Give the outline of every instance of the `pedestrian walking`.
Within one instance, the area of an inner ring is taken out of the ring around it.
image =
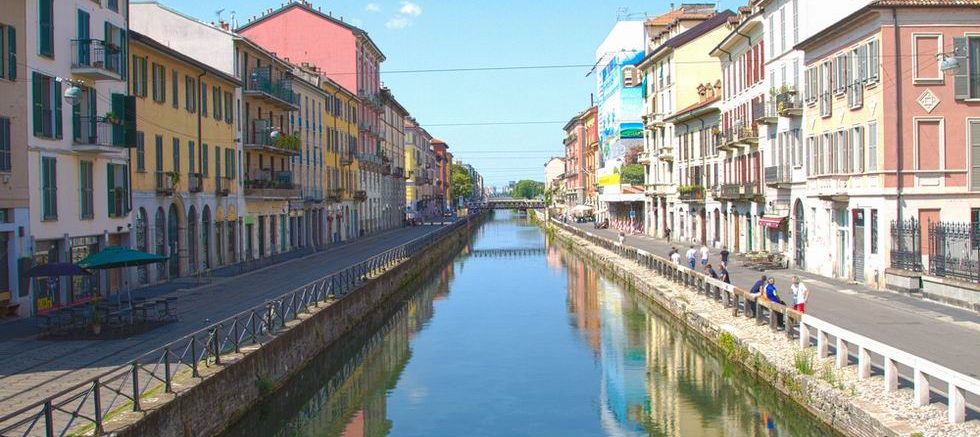
[[[619,244],[622,245],[624,244],[625,234],[623,231],[620,231],[619,234]]]
[[[721,261],[724,265],[728,266],[729,260],[730,253],[727,247],[728,246],[723,246],[721,251],[720,253]]]
[[[665,235],[666,240],[669,242],[671,241],[671,231],[669,227],[665,227],[664,233]]]
[[[731,282],[729,272],[725,263],[721,263],[719,273],[719,278],[724,282],[727,284],[731,284]]]
[[[671,261],[676,265],[680,265],[680,260],[681,256],[676,248],[672,248],[672,253],[671,251],[670,257]]]
[[[694,245],[691,245],[689,249],[686,254],[687,262],[688,260],[688,265],[691,270],[695,269],[695,264],[697,255],[697,251]]]
[[[799,277],[794,275],[792,278],[791,288],[793,296],[793,309],[801,313],[805,313],[805,304],[809,296],[809,289],[800,281]]]
[[[709,248],[704,244],[702,244],[702,246],[700,250],[701,258],[701,266],[703,267],[707,265],[708,263],[710,252]]]

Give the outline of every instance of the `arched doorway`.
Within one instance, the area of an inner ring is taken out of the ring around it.
[[[175,278],[180,276],[180,266],[179,255],[180,251],[179,238],[179,216],[176,204],[171,204],[169,209],[167,222],[168,226],[168,233],[169,267],[169,274],[170,278]]]
[[[188,259],[188,272],[193,273],[197,272],[199,267],[198,262],[199,258],[198,253],[199,248],[198,243],[199,236],[198,231],[197,215],[195,207],[192,205],[189,209],[187,219],[187,237]]]
[[[202,260],[204,269],[211,269],[211,259],[210,255],[211,251],[211,214],[209,206],[205,205],[202,212],[201,229],[201,239],[203,247],[203,256]]]
[[[721,225],[720,213],[719,209],[716,208],[713,213],[714,241],[719,242],[721,241],[721,233],[720,229]]]
[[[155,216],[154,224],[155,230],[154,241],[155,253],[159,255],[166,255],[166,246],[167,248],[166,235],[167,230],[166,223],[166,215],[162,207],[158,207]],[[164,279],[166,275],[167,263],[157,263],[157,275],[156,280],[160,280]]]
[[[740,238],[740,217],[738,211],[733,211],[732,216],[733,228],[732,244],[733,248],[732,252],[737,253],[741,251]]]
[[[795,235],[795,262],[797,267],[801,269],[805,269],[806,237],[806,230],[803,205],[801,200],[799,198],[796,202],[794,209],[794,215],[795,227],[794,231]]]
[[[147,252],[148,248],[148,229],[147,214],[145,209],[141,207],[137,211],[135,221],[135,231],[136,249],[143,252]],[[148,283],[148,277],[147,268],[145,265],[137,267],[137,282],[140,284],[144,284]]]
[[[706,245],[708,244],[707,235],[707,214],[706,209],[702,209],[699,211],[700,231],[700,240],[702,244]]]

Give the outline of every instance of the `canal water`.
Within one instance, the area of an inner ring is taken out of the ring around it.
[[[624,288],[561,247],[561,243],[550,244],[542,231],[513,212],[497,211],[494,219],[484,224],[460,255],[420,288],[407,293],[399,303],[361,323],[354,334],[335,344],[225,432],[229,436],[475,436],[487,435],[576,436],[718,436],[817,436],[834,434],[808,417],[802,410],[730,363],[636,292]]]

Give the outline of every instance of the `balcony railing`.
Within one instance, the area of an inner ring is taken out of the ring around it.
[[[96,80],[119,80],[120,76],[122,57],[122,52],[120,48],[100,40],[91,39],[71,40],[72,50],[72,74]]]
[[[371,92],[362,89],[358,91],[358,98],[361,103],[366,104],[370,106],[379,111],[382,111],[384,107],[384,98],[379,94],[381,93]]]
[[[155,174],[155,188],[158,195],[168,196],[174,194],[174,178],[171,172],[161,171],[157,171]]]
[[[401,167],[395,167],[393,170],[392,175],[395,177],[404,177],[404,169]]]
[[[766,184],[772,186],[779,186],[789,184],[792,178],[792,172],[790,166],[786,165],[781,165],[777,166],[765,167],[765,176]]]
[[[277,138],[274,141],[272,133],[278,129],[273,127],[270,121],[265,119],[259,119],[250,121],[244,133],[244,145],[246,150],[250,150],[249,149],[292,156],[301,154],[300,138],[296,135],[291,135],[280,132]]]
[[[278,171],[274,172],[267,169],[254,169],[249,171],[248,179],[245,182],[245,192],[246,196],[282,199],[283,198],[300,198],[300,186],[293,183],[293,173],[290,171]]]
[[[765,99],[754,102],[752,106],[754,121],[763,124],[775,124],[778,120],[779,116],[776,110],[776,106],[775,101],[771,98]]]
[[[292,79],[282,79],[276,80],[272,78],[272,71],[270,66],[254,68],[249,74],[248,78],[245,82],[244,95],[262,98],[270,103],[278,105],[281,109],[290,110],[298,109],[298,99],[292,88]]]
[[[673,149],[671,144],[664,144],[657,147],[657,156],[659,160],[666,161],[674,161]]]
[[[343,197],[344,191],[342,188],[336,188],[328,190],[327,195],[327,200],[332,202],[336,202],[340,201]]]
[[[324,199],[324,195],[322,190],[318,188],[306,188],[303,193],[303,197],[304,201],[309,202],[322,202]]]
[[[748,183],[726,184],[721,185],[715,197],[721,200],[753,200],[762,195],[761,191],[757,184],[750,182]]]
[[[367,199],[367,194],[365,190],[356,190],[354,194],[354,199],[358,201],[366,201]]]
[[[682,186],[678,188],[679,199],[684,202],[704,203],[705,199],[705,191],[703,186],[691,185],[686,186]]]
[[[756,125],[747,126],[741,125],[737,125],[727,130],[722,132],[724,146],[728,148],[744,145],[758,144],[758,130]]]
[[[73,118],[73,141],[76,146],[100,146],[109,147],[116,146],[116,140],[121,140],[121,133],[113,131],[121,129],[123,126],[108,122],[104,117],[90,116],[77,116]]]
[[[234,180],[229,177],[220,177],[216,179],[216,186],[215,191],[217,196],[225,197],[230,194],[230,188],[234,185]]]
[[[803,111],[803,104],[796,90],[791,90],[782,92],[776,96],[777,111],[781,117],[798,117],[802,115]]]
[[[188,173],[188,191],[191,193],[200,193],[203,189],[203,176],[199,173]]]
[[[644,116],[645,125],[648,127],[659,127],[664,125],[665,117],[663,113],[649,113]]]

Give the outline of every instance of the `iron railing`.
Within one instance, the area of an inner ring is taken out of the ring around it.
[[[345,297],[364,283],[425,250],[455,230],[468,225],[471,217],[464,217],[450,225],[338,271],[178,339],[97,376],[68,387],[60,392],[0,417],[0,436],[100,435],[106,432],[105,423],[114,416],[128,412],[143,412],[143,399],[163,393],[174,394],[174,386],[184,386],[201,379],[202,370],[220,365],[232,354],[238,354],[246,346],[260,346],[272,340],[292,321],[328,303]]]
[[[292,87],[292,81],[289,79],[274,79],[271,67],[266,66],[255,68],[249,73],[248,78],[245,82],[245,92],[258,92],[263,93],[289,105],[298,105],[298,99]]]
[[[890,266],[894,268],[918,272],[922,271],[921,252],[921,234],[920,223],[914,219],[908,219],[900,222],[892,221],[890,228],[892,242],[890,252]]]
[[[928,222],[929,247],[928,258],[930,275],[964,280],[974,282],[980,281],[980,241],[980,223],[966,223]]]
[[[120,48],[101,40],[91,39],[71,40],[72,52],[72,68],[95,68],[116,74],[120,74],[122,58],[122,52]]]

